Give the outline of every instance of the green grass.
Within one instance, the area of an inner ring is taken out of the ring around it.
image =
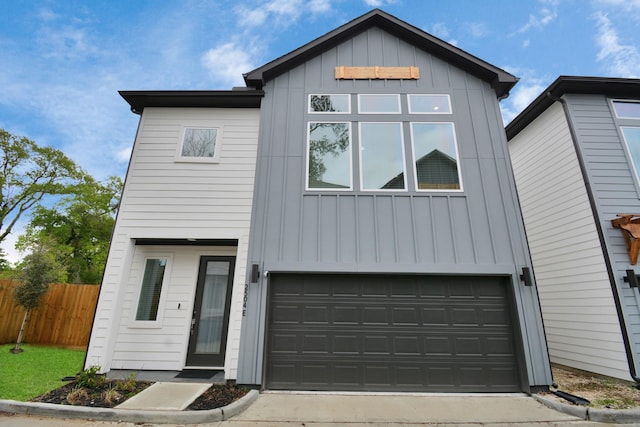
[[[27,401],[44,393],[64,385],[61,379],[68,376],[74,376],[81,370],[85,355],[84,351],[30,345],[26,344],[21,345],[23,353],[13,354],[8,351],[15,346],[12,344],[0,345],[0,399]]]

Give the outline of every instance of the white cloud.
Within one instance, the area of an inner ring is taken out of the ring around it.
[[[617,32],[608,16],[600,12],[594,15],[597,22],[598,30],[596,40],[599,50],[597,57],[597,61],[604,62],[608,73],[618,77],[640,77],[640,53],[636,46],[621,43]]]
[[[310,0],[309,4],[309,8],[312,13],[325,13],[330,11],[332,7],[331,2],[331,0]]]
[[[246,45],[239,45],[233,42],[228,42],[208,50],[202,57],[203,64],[211,76],[216,80],[220,80],[226,82],[229,86],[238,85],[243,85],[242,74],[255,68],[252,63],[250,54]]]
[[[530,14],[529,17],[528,22],[511,34],[512,35],[527,32],[532,29],[536,29],[540,30],[553,22],[557,17],[557,1],[549,0],[541,0],[543,7],[535,14]]]
[[[547,81],[536,74],[533,70],[514,67],[505,67],[506,70],[512,74],[520,76],[521,79],[511,92],[509,97],[504,100],[500,103],[501,110],[504,123],[507,124],[531,103],[548,85]]]
[[[485,23],[475,23],[471,22],[464,24],[464,25],[466,29],[473,37],[477,38],[481,38],[487,35],[489,31]]]
[[[304,13],[318,14],[330,12],[332,8],[331,0],[269,0],[253,7],[249,7],[242,5],[235,8],[236,13],[239,25],[248,28],[253,28],[268,24],[271,26],[289,26],[297,22]]]
[[[617,7],[627,12],[640,12],[640,0],[594,0],[593,3],[596,7]]]

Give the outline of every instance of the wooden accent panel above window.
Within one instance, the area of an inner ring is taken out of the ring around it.
[[[414,66],[396,67],[384,67],[380,66],[360,67],[337,66],[335,70],[335,78],[338,79],[420,79],[419,67]]]

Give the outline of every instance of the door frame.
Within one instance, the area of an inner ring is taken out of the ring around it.
[[[198,265],[198,272],[191,319],[185,362],[185,368],[204,367],[210,368],[215,367],[224,367],[232,296],[236,256],[201,255]],[[206,266],[209,261],[229,261],[229,269],[227,279],[227,287],[226,291],[224,313],[220,346],[220,352],[216,355],[199,355],[195,353],[196,339],[199,326],[199,317],[197,317],[201,309],[204,286],[204,280],[206,276]]]

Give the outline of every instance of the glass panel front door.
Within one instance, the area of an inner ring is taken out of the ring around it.
[[[209,256],[201,258],[192,322],[187,359],[187,366],[218,367],[223,367],[229,316],[234,263],[234,257],[215,257]]]

